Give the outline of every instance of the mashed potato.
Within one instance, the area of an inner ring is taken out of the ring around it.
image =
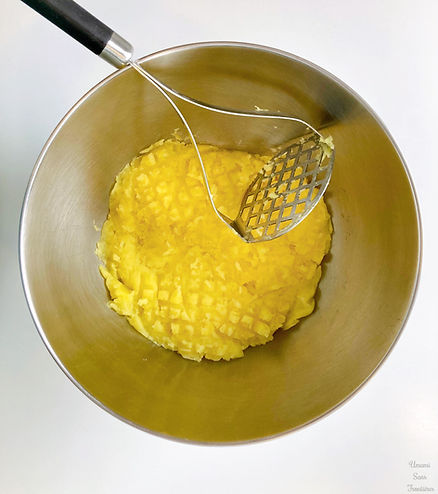
[[[247,244],[216,217],[208,200],[200,169],[193,146],[176,140],[158,141],[136,158],[120,172],[110,196],[109,215],[103,226],[96,252],[103,264],[100,268],[111,298],[108,306],[127,319],[136,330],[157,344],[180,353],[183,357],[200,361],[203,357],[214,360],[242,357],[244,348],[269,342],[278,328],[289,329],[314,310],[314,296],[321,274],[320,263],[330,247],[332,227],[327,208],[322,200],[305,220],[289,233],[271,241]],[[252,178],[270,158],[201,144],[200,150],[205,163],[216,205],[220,211],[233,219],[238,212],[241,199]]]

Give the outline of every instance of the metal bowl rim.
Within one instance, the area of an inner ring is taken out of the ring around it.
[[[73,113],[95,92],[125,71],[132,70],[129,66],[114,72],[98,83],[80,98],[63,117],[52,132],[39,155],[33,168],[24,196],[20,217],[18,247],[20,274],[27,304],[33,321],[42,340],[50,354],[60,368],[73,384],[98,406],[118,419],[138,429],[159,437],[182,443],[207,446],[220,446],[243,445],[265,441],[286,435],[301,429],[327,416],[339,408],[352,398],[370,379],[382,365],[395,346],[406,324],[412,309],[418,290],[422,261],[423,237],[419,203],[412,179],[405,160],[400,150],[386,126],[381,119],[361,96],[340,79],[314,63],[295,55],[282,50],[262,45],[243,42],[227,41],[210,41],[190,43],[164,49],[138,59],[142,63],[167,55],[193,48],[214,47],[235,47],[252,49],[258,51],[263,51],[299,62],[324,75],[340,86],[362,105],[371,115],[384,132],[397,153],[408,180],[415,207],[418,233],[417,263],[414,284],[406,313],[397,334],[386,353],[366,378],[348,395],[336,404],[318,416],[302,424],[287,430],[272,435],[237,441],[200,441],[181,438],[152,430],[135,423],[110,409],[91,394],[73,377],[58,357],[47,338],[38,317],[34,304],[27,277],[26,264],[26,257],[24,252],[25,236],[25,223],[28,204],[33,184],[47,152],[60,130]]]

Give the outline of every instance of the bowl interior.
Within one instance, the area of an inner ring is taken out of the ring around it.
[[[32,178],[24,206],[21,229],[21,264],[27,298],[41,335],[56,360],[77,385],[107,410],[141,428],[181,439],[212,442],[244,441],[270,436],[302,426],[334,408],[358,388],[382,361],[397,337],[410,306],[418,272],[419,249],[418,216],[412,187],[398,152],[378,120],[354,94],[333,77],[296,57],[260,47],[237,44],[200,44],[171,49],[144,59],[144,66],[174,88],[196,98],[221,106],[253,111],[255,106],[299,116],[317,127],[326,127],[336,143],[336,163],[326,198],[334,224],[333,246],[324,264],[315,312],[289,332],[278,332],[271,344],[246,350],[244,358],[229,362],[190,362],[149,342],[106,306],[107,295],[94,252],[99,235],[94,226],[101,226],[107,215],[109,194],[116,174],[145,146],[183,126],[159,93],[131,69],[118,72],[91,91],[70,112],[48,141]],[[182,104],[182,109],[200,141],[258,152],[299,132],[293,124],[261,121],[219,116]]]

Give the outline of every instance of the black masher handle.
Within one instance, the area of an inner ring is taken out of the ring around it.
[[[133,51],[132,46],[115,32],[79,5],[72,0],[21,0],[26,4],[79,42],[94,53],[100,56],[119,68],[125,65],[130,60]]]

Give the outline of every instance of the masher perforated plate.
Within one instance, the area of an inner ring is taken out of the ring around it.
[[[247,242],[254,242],[270,240],[282,235],[290,230],[304,219],[318,202],[328,186],[334,161],[334,152],[326,154],[319,135],[312,134],[293,141],[288,147],[284,148],[267,163],[259,173],[248,188],[243,198],[238,215],[233,225]]]

